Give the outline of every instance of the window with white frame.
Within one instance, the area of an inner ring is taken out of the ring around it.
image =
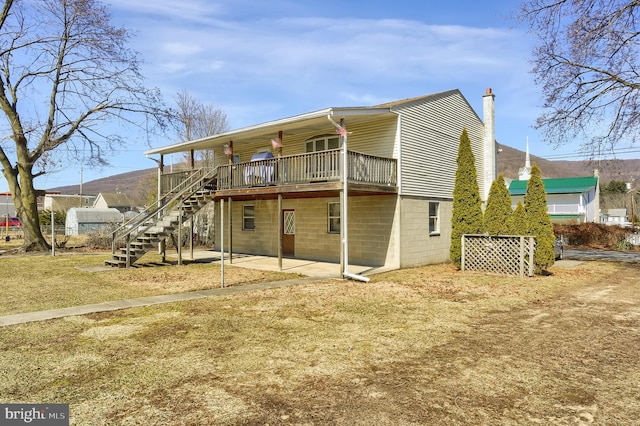
[[[328,233],[340,233],[340,202],[332,202],[328,204]]]
[[[336,177],[339,169],[339,157],[337,153],[328,153],[322,154],[322,152],[339,148],[339,137],[335,135],[326,135],[322,136],[317,136],[310,139],[305,142],[306,153],[317,153],[308,159],[307,168],[307,172],[310,173],[309,179],[323,179],[332,177]]]
[[[440,232],[440,221],[439,202],[429,202],[429,235],[438,235]]]
[[[255,229],[255,225],[254,206],[252,205],[247,205],[243,206],[243,230],[253,230]]]
[[[315,137],[306,141],[306,152],[308,153],[340,148],[339,147],[339,137],[335,135],[329,135],[325,136],[321,136]]]

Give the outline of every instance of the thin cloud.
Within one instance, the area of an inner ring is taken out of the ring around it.
[[[214,25],[187,29],[168,26],[160,35],[157,31],[143,33],[141,49],[148,63],[162,62],[166,55],[189,63],[190,73],[211,72],[210,61],[226,65],[219,67],[221,74],[231,72],[244,78],[252,76],[259,80],[277,80],[284,74],[298,75],[303,79],[343,72],[342,78],[349,78],[349,73],[357,72],[357,78],[377,77],[390,73],[403,78],[422,76],[442,77],[472,72],[479,73],[499,70],[507,65],[504,60],[505,52],[511,50],[515,55],[520,47],[506,30],[435,26],[409,21],[386,21],[346,19],[335,20],[316,18],[273,21],[236,22],[225,27]]]
[[[165,0],[155,1],[152,6],[140,6],[129,0],[116,0],[118,10],[127,9],[126,17],[134,20],[138,34],[134,48],[142,53],[146,64],[143,71],[153,85],[160,87],[168,98],[180,90],[189,90],[204,102],[209,102],[225,110],[233,128],[330,106],[367,105],[444,90],[459,88],[468,96],[464,89],[471,83],[478,92],[498,83],[517,88],[529,83],[525,56],[528,51],[521,34],[505,28],[431,24],[409,19],[366,19],[345,17],[297,16],[275,18],[255,13],[253,18],[239,17],[247,2],[236,4],[232,14],[230,2],[216,2],[216,6],[197,0],[188,0],[178,6]],[[270,3],[274,15],[282,3]]]
[[[183,20],[184,21],[205,21],[209,18],[215,17],[221,13],[221,9],[216,3],[205,0],[181,0],[178,4],[173,0],[160,0],[146,1],[124,0],[109,0],[108,3],[118,11],[123,11],[127,13],[150,16],[167,21]]]

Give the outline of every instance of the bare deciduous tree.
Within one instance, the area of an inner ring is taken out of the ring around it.
[[[545,110],[537,122],[537,127],[543,131],[546,140],[556,146],[579,141],[585,150],[593,154],[612,152],[622,144],[631,145],[637,141],[640,129],[640,62],[638,37],[639,33],[640,0],[526,0],[521,5],[516,15],[519,22],[525,24],[539,40],[533,51],[533,72],[543,94]]]
[[[37,209],[37,197],[41,194],[34,185],[34,179],[55,169],[64,161],[83,159],[88,164],[107,164],[109,151],[123,142],[116,131],[104,124],[115,119],[122,125],[145,125],[146,118],[162,126],[171,113],[162,106],[159,91],[143,87],[138,54],[127,47],[130,36],[128,30],[112,26],[109,10],[98,0],[4,0],[0,17],[0,116],[0,127],[6,136],[0,138],[0,162],[25,233],[25,249],[47,249],[48,245],[40,230]]]
[[[175,99],[177,106],[177,119],[180,124],[178,131],[178,137],[181,141],[185,141],[202,138],[227,131],[229,127],[226,115],[222,110],[208,104],[203,104],[186,91],[184,90],[176,95]],[[208,225],[214,222],[215,216],[215,209],[212,203],[198,212],[194,219],[194,228],[200,244],[212,244],[214,227]],[[210,150],[205,150],[195,153],[195,160],[209,166],[213,166],[214,153]]]
[[[212,105],[202,103],[185,90],[183,90],[176,95],[175,100],[177,107],[177,118],[179,125],[177,135],[180,141],[188,141],[202,138],[224,132],[229,128],[225,111],[216,108]],[[213,160],[213,152],[206,150],[196,153],[196,159],[206,163]]]
[[[195,98],[184,89],[176,95],[175,99],[178,109],[177,118],[181,125],[177,135],[181,141],[187,141],[202,138],[224,132],[229,129],[226,114],[225,112],[209,104],[204,104]]]

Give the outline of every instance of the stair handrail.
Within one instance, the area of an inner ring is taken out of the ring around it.
[[[156,223],[144,227],[152,217],[156,216],[163,209],[184,197],[185,193],[191,191],[189,196],[194,194],[198,190],[216,177],[218,171],[217,167],[210,169],[202,168],[197,170],[186,179],[178,185],[171,189],[171,191],[160,198],[151,206],[145,206],[145,210],[130,219],[111,233],[112,245],[112,255],[116,254],[116,242],[123,237],[128,237],[135,232],[137,236]]]

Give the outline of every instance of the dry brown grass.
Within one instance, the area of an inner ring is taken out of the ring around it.
[[[114,269],[102,272],[91,272],[92,268],[104,265],[104,261],[110,257],[110,253],[82,253],[58,251],[55,257],[41,253],[16,256],[0,255],[0,271],[3,275],[2,284],[3,296],[0,300],[0,315],[4,315],[96,303],[107,301],[163,294],[201,290],[220,287],[220,271],[219,264],[187,263],[181,266],[168,264],[157,266],[161,261],[161,256],[149,252],[135,268],[125,269]],[[276,272],[251,271],[246,269],[227,266],[225,270],[225,286],[232,286],[258,282],[266,282],[290,278],[296,275]]]
[[[298,286],[15,326],[0,328],[0,399],[6,402],[39,401],[70,403],[72,424],[86,425],[321,424],[344,425],[489,424],[618,425],[634,423],[640,415],[636,389],[640,386],[640,296],[636,290],[638,266],[607,263],[586,263],[570,269],[552,268],[553,276],[524,279],[462,273],[445,264],[375,275],[371,282],[323,281]]]

